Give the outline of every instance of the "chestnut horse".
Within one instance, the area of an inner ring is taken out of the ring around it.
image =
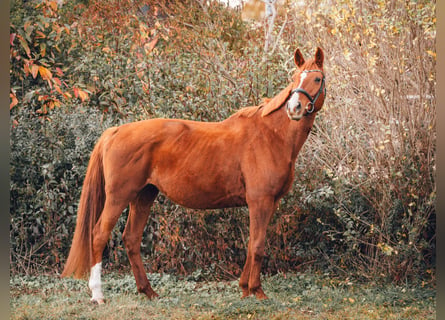
[[[318,47],[314,57],[306,62],[298,48],[295,52],[294,59],[297,69],[292,82],[276,96],[259,106],[244,108],[222,122],[209,123],[171,119],[153,119],[131,123],[107,129],[99,139],[91,155],[80,200],[75,231],[71,248],[62,276],[85,277],[90,270],[89,286],[92,291],[92,300],[100,304],[104,302],[101,286],[102,255],[110,234],[123,210],[130,205],[127,224],[123,233],[123,239],[139,292],[144,293],[150,298],[157,297],[147,278],[140,255],[140,245],[151,207],[159,191],[178,204],[192,209],[209,209],[248,206],[250,223],[247,257],[239,282],[244,297],[252,294],[261,299],[267,298],[261,287],[260,272],[265,250],[266,228],[280,200],[290,189],[294,176],[294,166],[297,156],[313,125],[316,114],[322,107],[326,94],[323,68],[324,52]]]

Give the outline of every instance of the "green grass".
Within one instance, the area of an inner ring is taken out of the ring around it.
[[[236,281],[224,282],[207,282],[188,280],[180,280],[174,276],[150,274],[149,278],[160,297],[152,301],[148,300],[142,295],[136,293],[135,281],[132,275],[106,274],[104,278],[104,293],[107,299],[105,305],[96,305],[89,302],[90,296],[86,280],[60,279],[56,276],[12,276],[10,280],[10,299],[11,319],[204,319],[431,319],[435,319],[435,290],[432,286],[417,287],[389,285],[383,286],[369,283],[361,284],[333,279],[327,276],[300,274],[282,274],[263,278],[263,286],[270,299],[263,301],[259,301],[252,297],[240,300],[241,293]]]

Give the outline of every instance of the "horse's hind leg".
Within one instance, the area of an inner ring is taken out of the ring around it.
[[[151,286],[147,278],[143,265],[140,253],[140,247],[142,239],[143,231],[147,222],[151,207],[158,193],[158,189],[152,185],[147,185],[144,189],[139,192],[135,200],[130,203],[130,210],[126,226],[123,234],[123,238],[127,251],[130,262],[135,278],[138,291],[147,295],[150,299],[158,296]]]
[[[91,301],[101,304],[104,303],[104,298],[101,287],[102,254],[109,238],[112,230],[116,224],[119,217],[122,213],[123,209],[127,206],[128,203],[124,201],[118,201],[110,194],[107,198],[101,215],[93,230],[92,257],[92,263],[91,273],[89,281],[89,286],[92,292],[92,296]]]

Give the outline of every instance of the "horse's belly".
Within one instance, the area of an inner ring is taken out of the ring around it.
[[[194,190],[190,188],[185,188],[181,190],[164,190],[161,188],[159,188],[162,193],[171,200],[176,203],[185,207],[193,209],[213,209],[233,207],[245,206],[246,204],[245,196],[238,193],[226,193],[226,194],[214,191],[216,192]]]
[[[161,179],[151,182],[167,197],[174,202],[185,207],[195,209],[212,209],[234,207],[245,206],[246,204],[244,185],[235,179],[226,177],[226,179],[223,183],[221,180],[217,182],[212,179],[208,179],[204,176],[198,177],[195,176],[194,178],[176,177],[176,179]]]

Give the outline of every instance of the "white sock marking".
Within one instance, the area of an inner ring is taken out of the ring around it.
[[[100,262],[91,268],[91,273],[89,281],[89,288],[90,288],[92,292],[92,296],[91,301],[96,301],[103,300],[104,298],[101,287],[101,269],[102,263]]]

